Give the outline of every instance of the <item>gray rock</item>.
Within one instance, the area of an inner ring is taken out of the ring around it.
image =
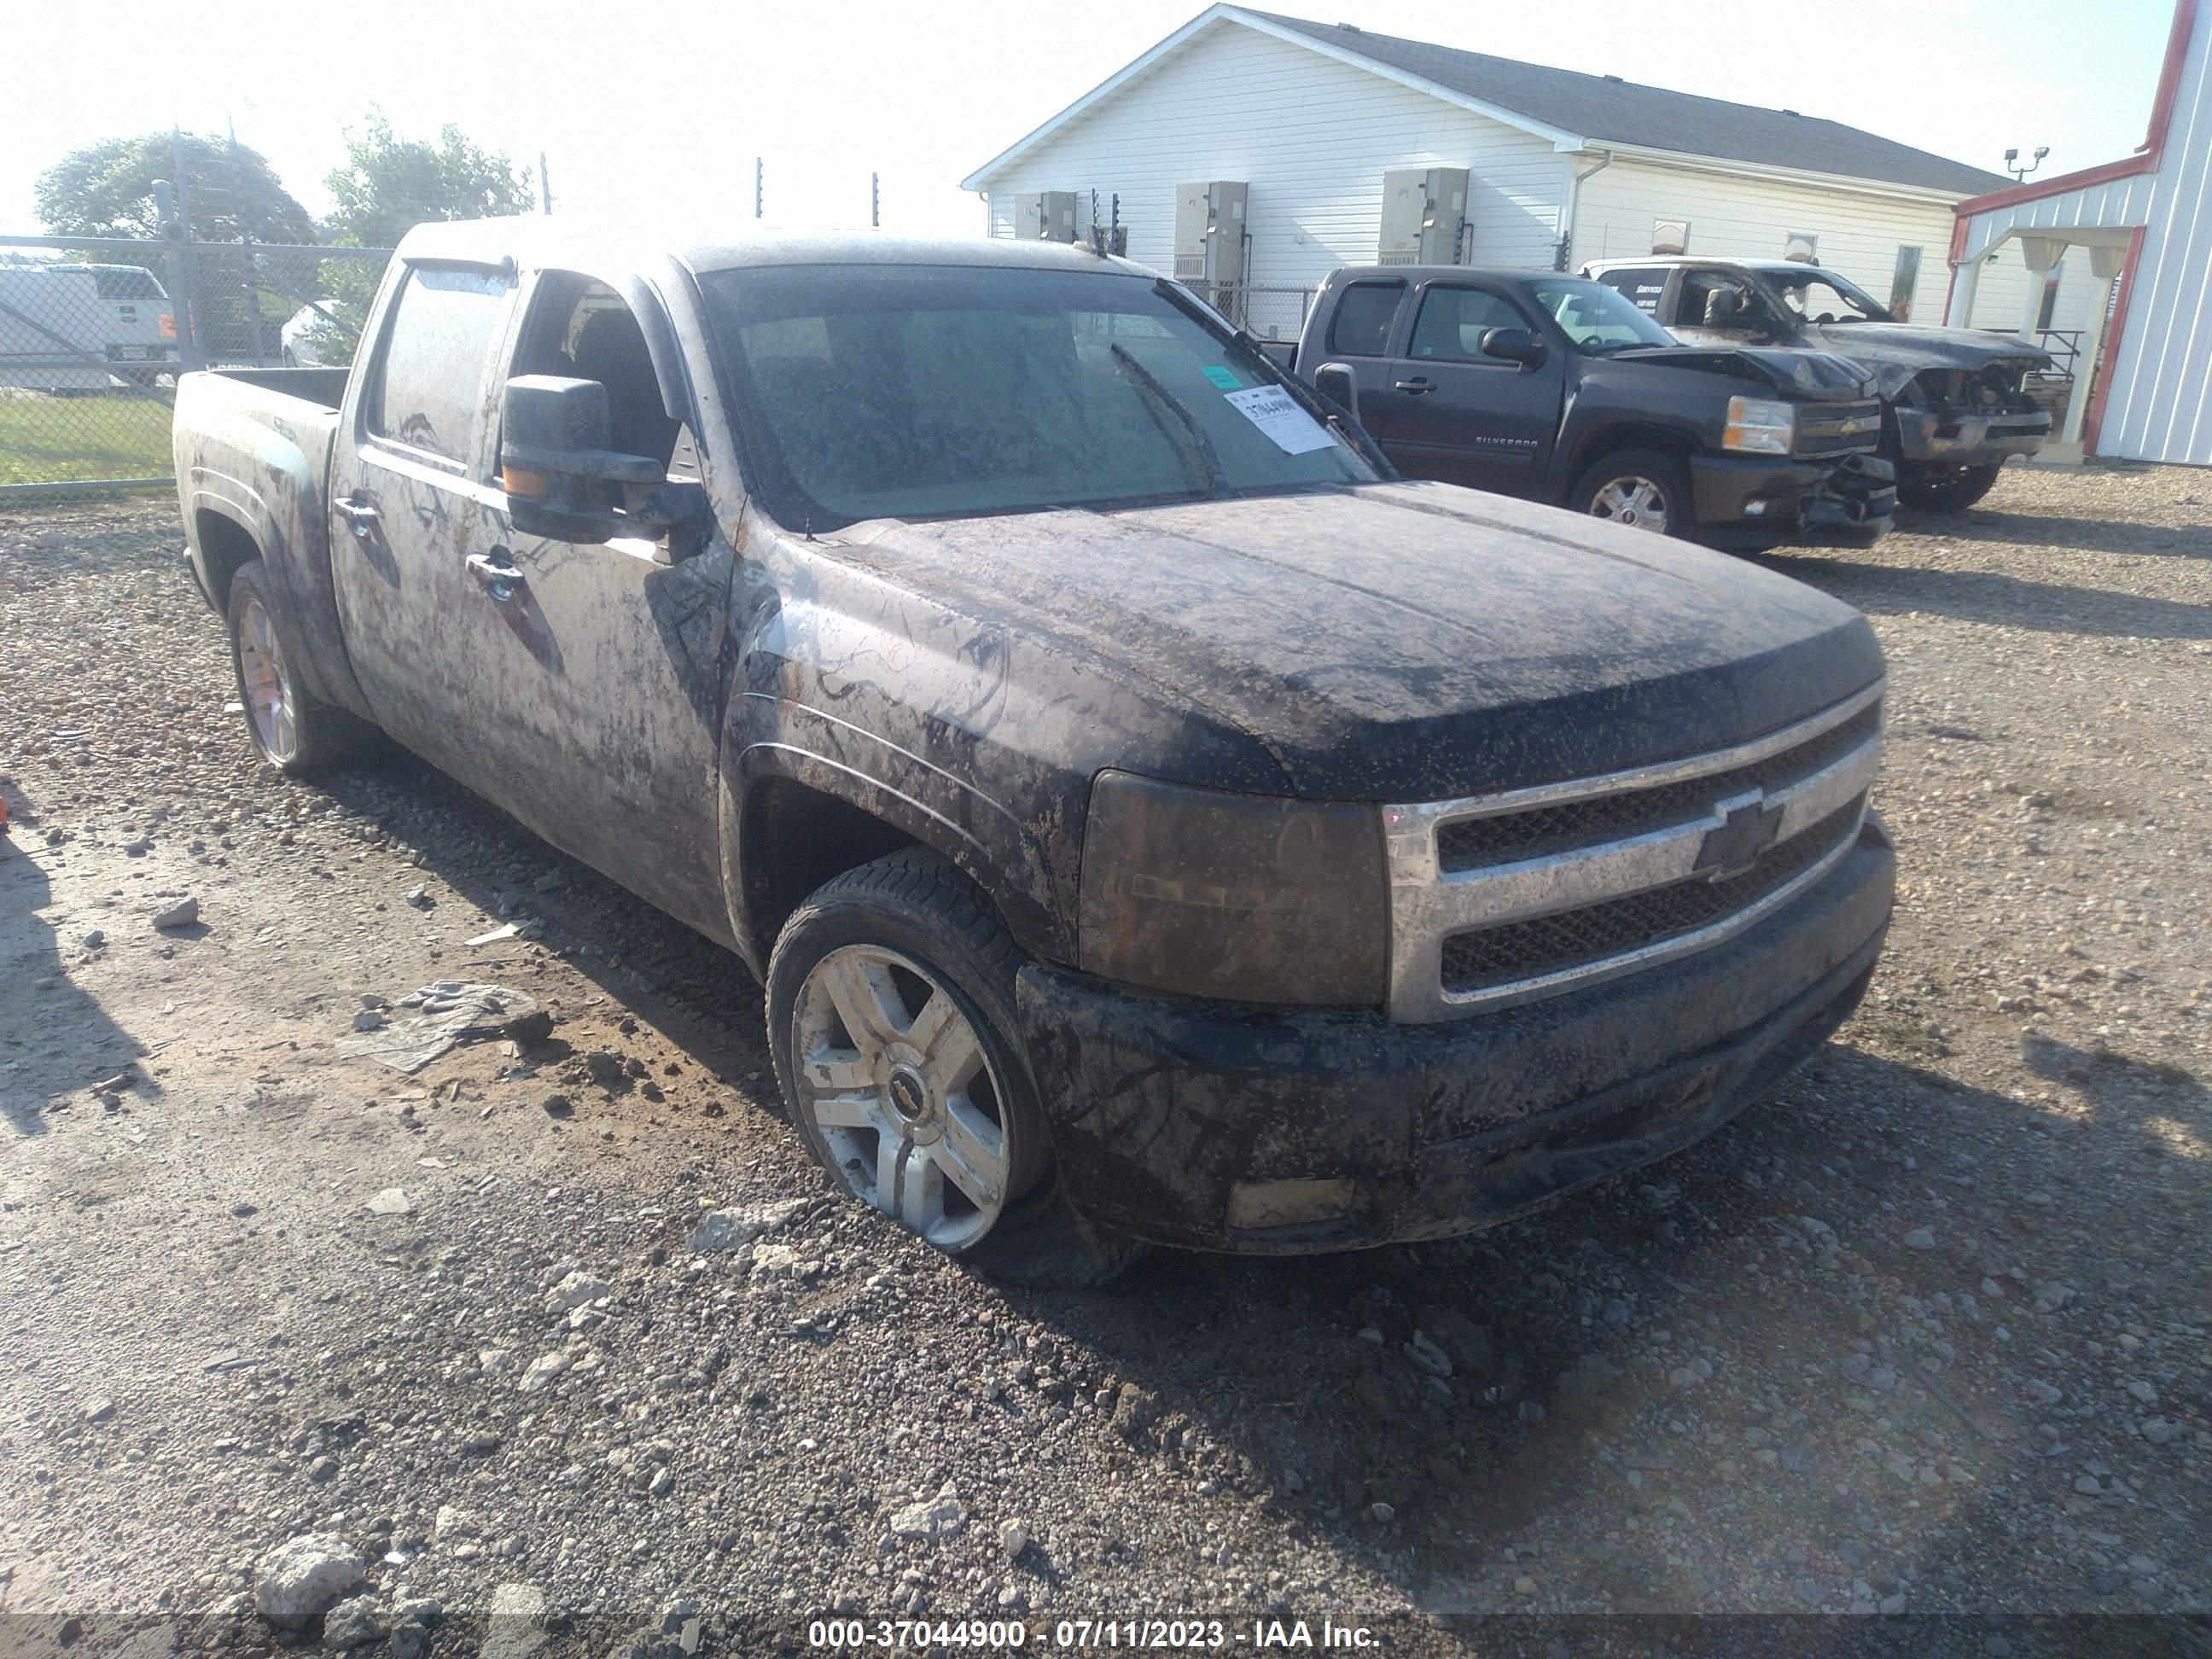
[[[338,1602],[325,1615],[323,1641],[325,1647],[337,1651],[367,1645],[382,1639],[389,1627],[373,1594],[362,1594]]]
[[[1402,1346],[1404,1352],[1414,1365],[1425,1372],[1438,1377],[1449,1377],[1453,1374],[1454,1364],[1450,1358],[1423,1332],[1416,1331],[1412,1340]]]
[[[728,1208],[708,1212],[698,1218],[687,1239],[687,1248],[695,1253],[714,1253],[737,1249],[786,1225],[806,1205],[807,1200],[794,1200],[772,1204]]]
[[[956,1535],[965,1528],[967,1514],[949,1482],[934,1499],[911,1504],[894,1512],[890,1521],[891,1531],[898,1536],[934,1540]]]
[[[1910,1248],[1918,1250],[1929,1250],[1936,1248],[1936,1239],[1932,1228],[1922,1227],[1912,1230],[1905,1235],[1904,1243]]]
[[[361,1559],[341,1537],[325,1534],[308,1534],[289,1539],[266,1554],[257,1565],[256,1607],[264,1618],[280,1629],[295,1629],[307,1623],[363,1581],[366,1573]]]
[[[1119,1389],[1109,1422],[1112,1431],[1125,1438],[1133,1439],[1144,1432],[1158,1419],[1159,1408],[1156,1399],[1135,1382],[1123,1382]]]
[[[1018,1519],[1010,1518],[1001,1522],[999,1530],[999,1542],[1002,1553],[1010,1560],[1018,1559],[1026,1549],[1030,1540],[1030,1529],[1024,1522]]]
[[[553,1351],[539,1356],[525,1371],[516,1385],[520,1392],[533,1393],[548,1387],[574,1364],[573,1357],[565,1351]]]
[[[156,912],[151,918],[151,925],[157,929],[174,929],[190,927],[198,921],[200,911],[199,902],[196,897],[188,896],[175,904]]]
[[[409,890],[404,896],[406,903],[419,909],[428,909],[434,902],[424,886],[418,885]]]
[[[2154,1445],[2164,1446],[2180,1437],[2185,1431],[2183,1425],[2166,1417],[2155,1417],[2143,1421],[2138,1427],[2142,1437]]]
[[[546,1306],[549,1312],[563,1313],[580,1307],[605,1300],[611,1293],[611,1286],[605,1281],[580,1268],[570,1273],[557,1284],[547,1297]]]
[[[111,1397],[97,1396],[87,1401],[82,1409],[82,1419],[88,1423],[99,1423],[107,1421],[115,1415],[115,1404]]]
[[[2127,1382],[2127,1392],[2143,1405],[2155,1405],[2160,1402],[2156,1388],[2150,1382],[2142,1379],[2135,1379]]]
[[[381,1216],[404,1216],[412,1213],[413,1206],[404,1189],[395,1187],[381,1190],[365,1203],[365,1206],[371,1213]]]
[[[544,1644],[548,1638],[544,1627],[548,1605],[545,1591],[532,1583],[507,1583],[495,1587],[489,1601],[488,1626],[480,1659],[519,1659]]]

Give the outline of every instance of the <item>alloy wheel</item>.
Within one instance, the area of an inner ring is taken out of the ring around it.
[[[808,973],[793,1007],[793,1066],[799,1103],[851,1193],[943,1249],[957,1252],[982,1238],[1005,1208],[1013,1165],[1001,1082],[975,1025],[939,978],[912,959],[883,947],[857,943],[830,951]]]
[[[1668,527],[1668,505],[1664,490],[1656,481],[1639,476],[1627,476],[1610,480],[1595,492],[1590,502],[1590,514],[1628,526],[1665,533]]]
[[[258,599],[248,597],[240,609],[238,645],[240,681],[251,726],[262,749],[280,763],[290,762],[296,755],[295,702],[271,619]]]

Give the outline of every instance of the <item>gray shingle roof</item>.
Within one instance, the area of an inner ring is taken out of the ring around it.
[[[1971,195],[2004,186],[2007,178],[1834,122],[1577,72],[1255,10],[1256,15],[1336,48],[1589,140],[1741,161]]]

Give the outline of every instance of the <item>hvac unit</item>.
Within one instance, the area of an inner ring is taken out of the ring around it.
[[[1077,193],[1071,191],[1047,191],[1015,195],[1013,217],[1015,239],[1070,243],[1077,240]]]
[[[1248,185],[1243,182],[1216,181],[1178,185],[1174,242],[1176,278],[1214,301],[1215,290],[1241,285],[1245,280],[1245,240]]]
[[[1389,170],[1384,173],[1378,264],[1456,264],[1466,215],[1469,173],[1463,167]]]

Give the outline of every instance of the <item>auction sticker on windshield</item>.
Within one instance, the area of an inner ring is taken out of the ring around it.
[[[1266,386],[1226,394],[1224,400],[1237,409],[1285,453],[1296,455],[1329,447],[1335,441],[1329,433],[1304,411],[1281,386]]]

